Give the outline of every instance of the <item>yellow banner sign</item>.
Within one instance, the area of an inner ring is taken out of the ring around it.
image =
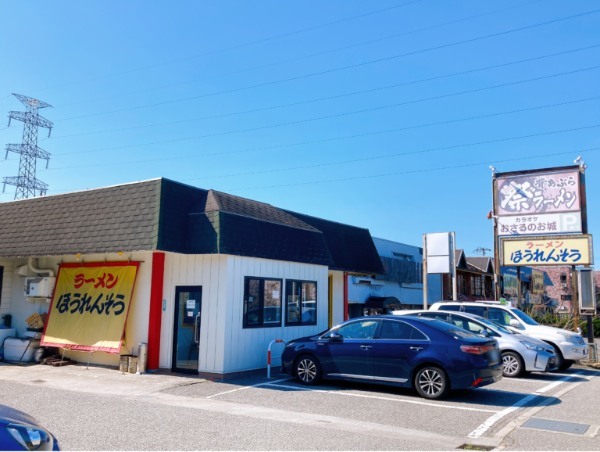
[[[502,249],[502,265],[509,266],[550,266],[573,265],[593,265],[592,239],[591,235],[572,235],[570,236],[553,236],[533,237],[516,239],[508,238],[501,239]]]
[[[139,262],[111,262],[107,263],[61,264],[45,330],[40,345],[59,347],[83,351],[102,351],[112,353],[120,353],[125,324],[130,305]]]

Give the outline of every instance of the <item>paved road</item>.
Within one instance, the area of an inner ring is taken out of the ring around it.
[[[59,438],[64,449],[73,450],[334,450],[454,450],[466,444],[490,448],[513,450],[598,450],[600,423],[600,371],[579,366],[561,374],[532,374],[523,379],[506,379],[485,388],[454,393],[445,401],[429,402],[408,391],[379,386],[327,383],[314,388],[307,388],[276,373],[268,381],[263,373],[227,382],[216,382],[170,375],[126,375],[112,369],[78,366],[55,368],[38,365],[25,367],[0,365],[0,402],[35,416]]]

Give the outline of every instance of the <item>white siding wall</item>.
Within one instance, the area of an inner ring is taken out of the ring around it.
[[[11,298],[13,278],[14,265],[11,261],[5,260],[0,260],[0,267],[4,267],[3,278],[1,286],[2,287],[0,295],[0,323],[3,315],[7,314],[11,314]]]
[[[174,306],[175,290],[177,286],[192,285],[202,286],[202,306],[199,372],[226,373],[266,367],[266,353],[270,341],[277,338],[287,340],[316,333],[328,327],[328,268],[323,266],[233,256],[213,255],[184,255],[166,252],[163,300],[165,304],[161,322],[161,345],[159,363],[160,368],[171,368],[174,319]],[[282,302],[285,294],[285,279],[291,279],[317,281],[318,298],[317,326],[243,329],[243,313],[244,279],[248,276],[283,279]],[[152,252],[127,253],[127,259],[141,261],[126,326],[126,336],[122,353],[137,353],[139,342],[148,342],[148,327],[152,261]],[[15,270],[28,262],[24,259],[10,259],[0,262],[4,267],[4,276],[0,314],[10,313],[13,317],[13,325],[19,335],[26,331],[25,319],[34,312],[42,313],[48,311],[49,305],[45,303],[31,303],[26,301],[23,293],[24,277],[18,275]],[[95,353],[90,357],[87,353],[66,351],[64,355],[77,361],[103,365],[118,366],[119,356],[100,352]],[[334,272],[334,315],[341,321],[343,301],[342,272]],[[76,262],[75,255],[38,259],[37,268],[50,269],[57,273],[59,262]],[[113,261],[124,260],[116,254],[82,255],[84,262]],[[273,348],[273,366],[278,365],[282,345],[276,344]]]
[[[161,335],[160,367],[171,368],[174,316],[174,301],[176,286],[191,285],[202,286],[202,305],[199,372],[226,373],[256,369],[266,367],[266,357],[269,341],[278,338],[286,340],[319,332],[327,328],[328,317],[327,292],[327,267],[321,266],[236,256],[212,255],[184,255],[167,253],[165,263],[165,280],[164,297],[167,307],[163,313]],[[285,279],[316,281],[318,293],[317,326],[243,329],[244,278],[247,276],[283,279],[282,300],[285,292]],[[282,345],[275,345],[273,349],[273,365],[277,365]]]

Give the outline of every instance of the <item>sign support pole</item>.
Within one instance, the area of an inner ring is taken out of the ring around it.
[[[423,309],[426,310],[428,309],[428,283],[427,260],[427,235],[423,233],[423,252],[422,269],[423,301]]]

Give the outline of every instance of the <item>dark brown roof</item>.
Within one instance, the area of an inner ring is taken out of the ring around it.
[[[293,212],[287,211],[292,215],[320,230],[323,234],[330,254],[334,262],[329,266],[333,269],[357,273],[376,274],[380,274],[385,272],[381,259],[368,229],[353,226]]]
[[[478,271],[485,273],[493,273],[493,269],[492,258],[488,257],[466,257],[467,266]]]
[[[67,194],[27,199],[0,203],[0,257],[20,257],[146,250],[155,249],[159,230],[158,226],[160,202],[160,179],[142,182]]]
[[[313,231],[319,230],[302,221],[283,210],[266,203],[256,201],[220,192],[213,190],[209,190],[205,210],[206,212],[217,211],[253,218],[262,221]]]
[[[344,271],[368,273],[381,273],[382,265],[368,230],[282,210],[268,204],[215,191],[201,189],[165,179],[147,181],[67,194],[0,203],[0,257],[21,257],[159,250],[190,254],[228,254],[317,264]]]

